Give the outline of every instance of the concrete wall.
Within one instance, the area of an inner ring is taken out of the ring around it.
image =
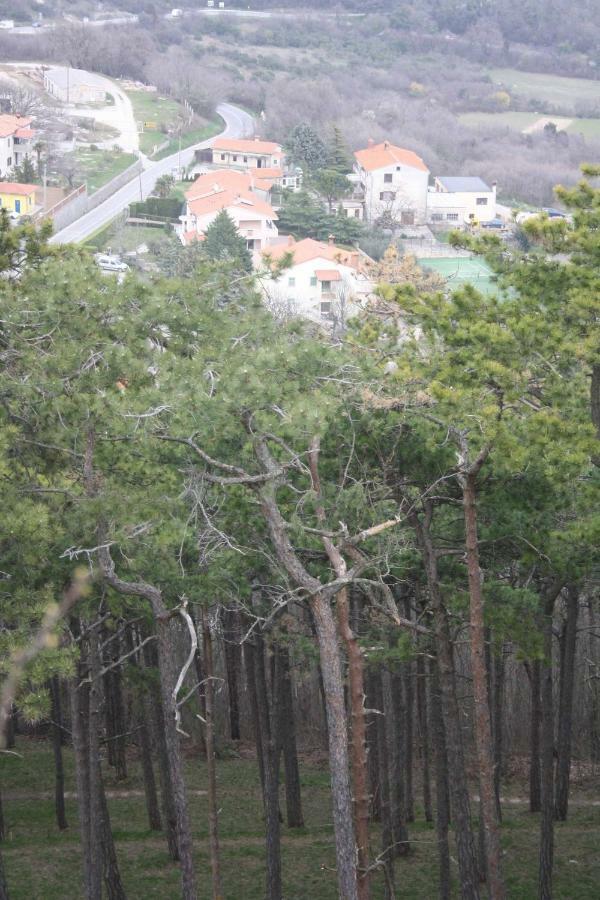
[[[86,186],[82,185],[58,202],[44,213],[40,214],[40,218],[52,218],[54,230],[55,233],[66,227],[86,213],[88,208],[88,196]]]
[[[122,172],[109,182],[88,197],[88,206],[86,212],[90,211],[102,203],[141,172],[143,167],[141,160],[137,160],[132,165]]]

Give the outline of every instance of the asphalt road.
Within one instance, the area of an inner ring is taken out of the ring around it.
[[[208,147],[215,137],[182,150],[180,158],[178,152],[155,163],[151,163],[147,168],[115,193],[103,203],[83,216],[61,231],[52,236],[49,243],[77,243],[83,241],[99,229],[110,222],[132,202],[146,198],[152,193],[157,179],[164,174],[170,174],[177,170],[179,164],[186,166],[192,161],[196,150]],[[225,122],[225,128],[220,135],[238,138],[250,136],[254,130],[254,121],[251,115],[230,104],[224,103],[217,106],[217,111]]]

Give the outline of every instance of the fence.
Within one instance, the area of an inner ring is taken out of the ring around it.
[[[65,228],[77,219],[84,215],[88,208],[88,198],[86,185],[81,185],[48,209],[38,214],[38,218],[43,219],[51,218],[53,222],[55,233]]]
[[[137,160],[133,164],[119,174],[88,197],[88,205],[85,211],[88,212],[97,207],[141,172],[143,168],[141,160]]]

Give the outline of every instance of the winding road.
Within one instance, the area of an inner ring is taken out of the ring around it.
[[[215,137],[182,150],[154,163],[150,162],[147,168],[94,209],[51,237],[50,243],[60,244],[81,242],[114,219],[132,202],[146,198],[152,193],[157,179],[164,174],[170,174],[180,166],[186,166],[192,161],[196,150],[209,147]],[[225,129],[218,135],[239,138],[250,136],[254,131],[254,121],[251,115],[239,108],[227,103],[221,103],[216,110],[225,123]]]

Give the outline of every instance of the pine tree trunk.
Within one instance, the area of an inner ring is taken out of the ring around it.
[[[138,698],[138,708],[140,712],[138,727],[139,745],[144,787],[145,799],[149,830],[162,831],[162,826],[152,756],[150,729],[148,724],[150,717],[147,700],[141,692]]]
[[[482,820],[485,834],[485,851],[490,900],[503,900],[505,892],[502,874],[500,833],[497,815],[494,776],[494,761],[488,683],[485,659],[485,633],[481,576],[479,564],[476,499],[476,476],[468,473],[463,481],[463,498],[465,525],[465,543],[470,601],[470,628],[471,660],[474,700],[475,741],[478,765]]]
[[[345,587],[336,595],[336,606],[340,635],[345,644],[348,660],[349,706],[351,722],[351,748],[355,827],[357,847],[358,882],[358,900],[370,900],[370,877],[368,873],[369,859],[369,832],[368,828],[369,812],[368,777],[365,730],[364,697],[364,663],[362,653],[356,636],[350,628],[349,615],[348,592]]]
[[[429,823],[433,821],[431,792],[430,757],[427,690],[427,678],[425,668],[425,661],[423,655],[419,654],[416,661],[417,688],[416,692],[417,704],[417,716],[419,735],[419,743],[422,773],[423,805],[425,821]]]
[[[567,592],[566,602],[567,614],[563,630],[560,678],[560,697],[559,701],[557,747],[558,756],[556,778],[555,816],[560,821],[566,821],[568,812],[571,754],[576,645],[579,602],[578,589],[574,586],[570,586]]]
[[[300,828],[304,827],[301,796],[299,768],[296,741],[296,731],[289,654],[287,647],[278,646],[276,650],[278,663],[278,683],[277,687],[280,698],[278,705],[279,712],[278,735],[283,753],[285,776],[285,784],[287,823],[289,828]]]
[[[529,778],[529,808],[531,813],[538,813],[541,809],[541,796],[540,743],[542,714],[541,705],[541,666],[540,661],[536,659],[531,662],[527,668],[529,674],[531,699],[530,718],[530,755]]]
[[[266,826],[267,888],[266,892],[267,900],[281,900],[282,891],[281,876],[280,827],[279,806],[279,755],[276,751],[276,738],[274,731],[276,716],[270,717],[264,657],[264,644],[261,635],[254,634],[253,663],[257,704],[258,721],[264,757],[264,803]]]
[[[552,665],[553,615],[554,601],[545,603],[543,627],[543,640],[544,658],[540,667],[541,701],[541,775],[540,779],[541,793],[540,846],[539,867],[539,900],[552,900],[552,888],[554,845],[554,722]]]
[[[5,875],[4,861],[3,860],[2,854],[0,854],[0,900],[9,900],[9,894],[8,887]]]
[[[223,632],[224,652],[227,680],[229,704],[229,720],[230,736],[232,740],[240,740],[239,694],[241,683],[241,654],[239,620],[239,613],[232,609],[225,609],[223,615]]]
[[[449,795],[448,764],[444,723],[442,708],[442,697],[440,688],[438,667],[435,660],[430,660],[430,727],[434,750],[436,793],[436,833],[438,848],[439,874],[439,882],[438,893],[439,900],[450,900],[451,892],[451,881],[449,839],[450,804]]]
[[[434,623],[437,661],[448,763],[451,772],[450,787],[452,802],[452,813],[457,849],[461,900],[479,900],[479,878],[471,822],[470,802],[461,729],[461,716],[457,700],[452,642],[448,620],[441,593],[438,575],[436,554],[428,530],[416,517],[412,517],[423,553]]]
[[[503,720],[505,665],[504,646],[500,646],[493,660],[492,724],[494,748],[494,786],[495,790],[497,814],[499,821],[502,820],[501,797],[501,783],[503,768]]]
[[[265,759],[259,718],[256,688],[255,663],[255,650],[251,640],[247,639],[244,643],[244,662],[246,673],[246,682],[250,702],[250,706],[252,729],[254,736],[261,787],[262,794],[264,799],[265,785]]]
[[[405,819],[407,823],[414,822],[414,795],[413,778],[414,756],[414,734],[413,730],[414,716],[414,665],[411,659],[402,664],[402,673],[405,714],[403,733],[404,781],[404,799]],[[413,616],[412,598],[406,596],[404,600],[405,615],[408,620],[412,620]]]
[[[4,842],[6,835],[3,804],[2,794],[0,790],[0,842]]]
[[[371,799],[370,816],[372,821],[381,822],[381,797],[378,753],[377,720],[376,714],[369,712],[366,718],[366,731],[369,789]],[[366,706],[368,710],[378,709],[376,699],[377,693],[375,683],[379,678],[379,673],[374,673],[372,669],[368,669],[366,673]]]
[[[51,728],[55,770],[55,813],[57,825],[60,830],[65,830],[68,826],[66,816],[64,790],[64,770],[62,750],[62,735],[63,727],[59,680],[57,676],[53,676],[50,680],[51,708],[52,724]]]
[[[410,852],[409,838],[405,814],[405,777],[404,754],[405,744],[402,727],[405,721],[405,707],[403,701],[403,676],[398,674],[392,675],[386,667],[381,669],[382,696],[384,719],[384,731],[386,739],[386,754],[392,834],[391,856],[407,856]]]
[[[83,660],[85,646],[81,645],[82,660],[78,663],[75,676],[70,680],[71,724],[76,780],[79,824],[81,837],[81,846],[83,870],[83,896],[88,900],[94,896],[98,897],[98,888],[96,883],[92,884],[92,878],[99,880],[97,870],[92,867],[92,843],[90,797],[89,744],[89,683],[79,684],[87,675]],[[99,846],[93,852],[98,853]]]
[[[176,680],[173,670],[173,655],[175,643],[171,630],[171,618],[166,614],[157,620],[157,644],[162,703],[164,714],[164,733],[176,819],[176,831],[182,882],[182,895],[185,900],[196,900],[197,896],[196,879],[193,860],[191,828],[188,815],[182,757],[179,736],[176,729],[175,702],[173,696]]]
[[[394,893],[394,854],[393,850],[394,838],[392,816],[392,803],[390,779],[389,740],[386,726],[385,709],[385,696],[386,688],[383,681],[384,673],[382,669],[373,675],[373,700],[377,711],[376,720],[378,766],[379,778],[381,819],[382,860],[386,874],[384,900],[392,900]]]
[[[88,748],[90,834],[90,896],[87,900],[102,900],[102,881],[104,857],[104,820],[102,802],[102,788],[101,781],[99,732],[101,723],[101,681],[97,674],[100,670],[97,660],[98,651],[97,646],[98,637],[95,629],[89,639],[89,674],[91,681],[89,688]]]
[[[221,881],[218,816],[217,783],[214,724],[214,697],[212,636],[210,631],[210,627],[206,613],[202,611],[202,626],[204,665],[206,673],[206,686],[205,695],[206,701],[205,736],[208,788],[209,838],[212,881],[212,900],[223,900]]]
[[[329,602],[319,594],[315,594],[310,601],[317,636],[327,716],[329,754],[332,794],[333,816],[339,891],[341,900],[358,900],[357,885],[356,845],[353,823],[353,814],[348,751],[348,739],[341,662],[334,619]]]

